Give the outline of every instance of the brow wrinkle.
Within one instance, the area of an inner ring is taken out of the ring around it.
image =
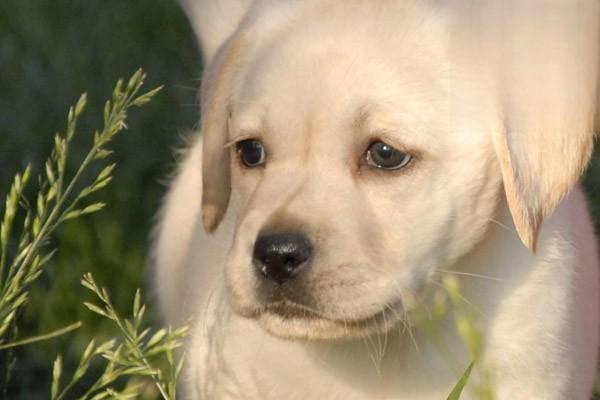
[[[371,103],[367,103],[359,107],[354,118],[352,125],[355,129],[359,130],[363,130],[365,126],[368,122],[371,114],[371,109],[375,106]]]

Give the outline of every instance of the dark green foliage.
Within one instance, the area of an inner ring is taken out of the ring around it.
[[[585,190],[588,196],[590,207],[595,218],[596,226],[596,232],[600,234],[600,147],[597,142],[596,149],[592,162],[587,171],[583,181],[584,181]]]
[[[104,98],[108,97],[117,78],[129,76],[142,65],[148,74],[147,88],[164,85],[163,92],[130,119],[129,132],[115,140],[113,160],[118,163],[112,187],[93,198],[109,205],[96,216],[72,221],[59,232],[57,255],[32,290],[32,299],[21,319],[19,337],[27,337],[54,330],[78,320],[84,321],[84,327],[74,334],[53,341],[14,350],[17,360],[6,399],[48,399],[53,359],[62,351],[64,370],[73,370],[90,338],[95,335],[101,340],[115,334],[109,323],[89,312],[81,304],[86,291],[78,284],[84,272],[93,271],[97,279],[109,288],[117,309],[128,310],[134,290],[146,282],[145,259],[153,218],[165,189],[164,182],[173,168],[175,159],[173,149],[181,145],[180,129],[193,126],[198,117],[197,92],[201,70],[197,48],[187,22],[175,1],[161,0],[128,1],[124,0],[47,1],[31,0],[8,0],[0,2],[0,193],[5,194],[14,174],[31,162],[35,171],[42,172],[55,132],[64,131],[66,110],[84,91],[88,91],[88,110],[78,126],[85,139],[74,145],[71,166],[76,166],[91,140],[91,129],[100,126]],[[5,374],[0,370],[0,382]]]

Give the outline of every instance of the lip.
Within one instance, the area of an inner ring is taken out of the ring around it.
[[[275,301],[270,303],[263,308],[263,312],[271,312],[282,316],[288,318],[303,318],[307,319],[318,318],[324,318],[318,313],[310,308],[294,302],[287,300],[283,300],[279,301]]]
[[[352,319],[334,319],[326,317],[307,307],[287,300],[269,303],[262,308],[256,317],[263,328],[273,335],[284,338],[291,339],[324,340],[349,339],[363,338],[373,334],[383,334],[394,328],[403,318],[402,302],[398,302],[386,307],[380,311],[364,318]]]

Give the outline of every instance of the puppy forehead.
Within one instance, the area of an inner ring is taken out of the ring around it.
[[[334,146],[344,132],[349,142],[367,135],[376,136],[379,131],[388,131],[397,136],[403,134],[408,137],[407,146],[425,147],[429,150],[443,152],[445,148],[472,148],[475,142],[487,141],[487,133],[496,128],[494,90],[486,90],[486,81],[473,72],[470,65],[465,66],[462,53],[455,50],[461,41],[445,17],[430,13],[415,19],[413,6],[403,8],[398,2],[362,2],[349,1],[354,7],[340,7],[338,3],[320,14],[300,15],[274,28],[251,44],[237,75],[231,100],[235,130],[229,134],[233,138],[241,133],[252,133],[285,140],[298,151],[312,131],[316,140],[329,140]],[[368,130],[352,130],[356,115],[369,104],[379,111],[373,113]],[[384,12],[361,15],[355,11],[360,8],[377,9]],[[332,2],[323,2],[324,10]],[[404,19],[397,14],[406,15]]]
[[[328,139],[327,131],[339,138],[340,131],[360,134],[383,132],[410,135],[416,131],[433,133],[445,131],[448,105],[447,79],[441,60],[434,62],[399,56],[395,50],[369,49],[367,44],[359,45],[358,41],[345,42],[346,40],[313,43],[302,37],[303,44],[298,44],[295,40],[284,40],[252,60],[240,76],[233,100],[234,135],[249,132],[281,136],[305,136],[310,131],[320,131],[319,139]]]
[[[354,14],[344,15],[343,10],[356,11],[353,7],[340,7],[338,3],[330,16],[325,12],[291,21],[268,38],[257,35],[246,58],[238,80],[238,87],[242,102],[262,97],[279,100],[292,97],[297,106],[302,97],[313,101],[318,98],[338,104],[365,92],[370,96],[374,91],[384,98],[387,93],[397,93],[396,87],[405,87],[405,93],[414,95],[428,90],[428,86],[439,84],[447,75],[449,59],[447,54],[449,47],[448,35],[442,35],[443,29],[416,28],[403,23],[401,19],[391,22],[383,18],[372,20],[367,16]]]

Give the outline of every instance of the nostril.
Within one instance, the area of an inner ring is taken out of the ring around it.
[[[276,281],[280,284],[296,276],[306,263],[312,253],[312,245],[305,235],[298,233],[279,233],[277,234],[259,235],[255,243],[253,256],[255,265],[260,272],[268,279]]]

